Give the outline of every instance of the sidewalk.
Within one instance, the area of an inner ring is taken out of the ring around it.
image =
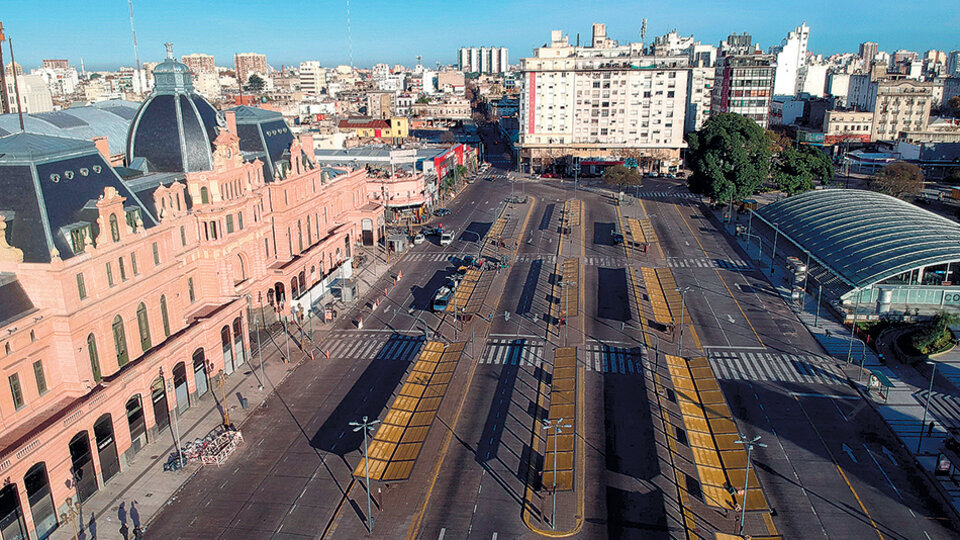
[[[192,461],[179,471],[165,472],[163,466],[175,451],[173,428],[175,419],[171,416],[171,427],[163,429],[129,461],[122,471],[82,504],[81,520],[83,524],[80,540],[126,540],[134,538],[132,529],[145,526],[158,512],[201,467],[198,461]],[[261,381],[261,356],[257,350],[256,336],[252,337],[250,359],[227,378],[223,391],[227,410],[232,424],[242,431],[244,423],[278,386],[309,356],[298,348],[300,331],[291,325],[290,348],[292,361],[286,364],[281,360],[286,346],[284,333],[280,325],[274,325],[272,339],[266,330],[260,333],[264,380]],[[181,444],[203,437],[223,422],[219,406],[221,391],[211,381],[211,391],[193,403],[189,409],[178,416]],[[379,253],[376,265],[369,250],[365,250],[369,262],[355,272],[358,282],[358,301],[340,309],[344,312],[338,318],[353,318],[356,311],[365,305],[364,296],[390,268]],[[321,342],[334,327],[332,323],[324,324],[314,321],[314,342],[304,341],[307,350]],[[53,540],[66,540],[74,538],[73,527],[68,523],[64,523],[48,537]],[[242,401],[246,401],[247,409],[241,406]],[[225,466],[232,466],[229,459]],[[149,531],[144,536],[150,538]]]
[[[821,306],[818,313],[816,298],[809,294],[804,295],[803,309],[796,314],[828,355],[834,358],[845,372],[851,385],[859,391],[877,411],[931,480],[939,484],[942,492],[950,501],[955,510],[960,511],[960,485],[946,478],[934,475],[937,453],[947,434],[947,429],[960,427],[960,352],[955,350],[937,359],[938,373],[930,398],[928,412],[924,414],[932,370],[929,366],[914,367],[897,362],[889,339],[879,340],[876,345],[886,362],[882,362],[876,353],[860,339],[851,337],[851,330],[840,322],[838,316],[828,306]],[[736,237],[737,242],[756,266],[760,267],[770,283],[780,294],[784,301],[790,303],[790,289],[784,285],[788,272],[778,264],[771,275],[769,266],[770,244],[763,247],[763,264],[756,261],[760,250],[755,240],[748,245],[746,238]],[[883,374],[892,384],[886,400],[867,386],[872,372]]]

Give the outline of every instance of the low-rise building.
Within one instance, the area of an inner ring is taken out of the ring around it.
[[[871,141],[871,136],[873,120],[873,113],[864,111],[830,110],[825,113],[823,122],[824,144],[828,146],[851,142],[866,143]]]
[[[337,128],[343,132],[355,132],[359,139],[376,139],[399,144],[410,135],[407,117],[396,117],[384,119],[365,117],[352,117],[340,121]]]

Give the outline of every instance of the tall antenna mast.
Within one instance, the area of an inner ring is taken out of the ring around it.
[[[642,18],[641,33],[641,42],[645,44],[645,37],[647,29],[647,20],[645,17],[643,20]]]
[[[2,46],[0,48],[0,114],[10,112],[10,106],[8,93],[5,74],[5,65],[3,61]],[[0,45],[6,40],[3,30],[3,26],[0,22]]]
[[[350,14],[350,0],[346,0],[346,18],[348,34],[348,45],[350,60],[351,69],[355,68],[354,67],[354,62],[352,42],[352,30]]]
[[[11,66],[14,83],[14,88],[16,97],[16,101],[19,118],[19,124],[22,133],[25,129],[24,127],[23,112],[20,97],[18,84],[17,69],[17,65],[14,58],[12,43],[12,36],[8,41],[11,59]]]
[[[128,0],[130,22],[136,63],[136,70],[135,76],[140,84],[140,93],[143,93],[145,84],[145,77],[141,81],[141,64],[139,56],[138,47],[134,23],[134,18],[132,0]]]

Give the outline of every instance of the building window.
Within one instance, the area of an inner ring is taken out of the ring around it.
[[[165,295],[162,295],[159,302],[160,304],[162,323],[165,338],[170,336],[170,330],[169,319],[166,300]]]
[[[126,281],[128,279],[127,278],[124,261],[122,257],[121,256],[118,260],[118,264],[120,275],[122,281]]]
[[[139,208],[135,208],[127,211],[126,214],[126,222],[132,232],[137,232],[137,223],[141,222],[140,212]]]
[[[264,238],[265,256],[267,258],[269,258],[270,254],[269,249],[269,240],[266,238]]]
[[[227,234],[233,233],[234,232],[234,228],[233,217],[231,214],[227,214],[226,217],[226,230]]]
[[[200,194],[201,204],[205,204],[209,203],[209,193],[207,188],[205,187],[201,187],[200,190]]]
[[[111,214],[109,219],[109,223],[110,227],[112,240],[117,243],[120,239],[120,235],[117,217],[116,218],[116,214]]]
[[[189,277],[187,282],[188,286],[188,294],[189,302],[192,303],[195,301],[195,291],[193,277]]]
[[[180,226],[180,235],[181,243],[182,247],[185,247],[186,243],[185,227],[184,226]]]
[[[94,382],[99,383],[102,378],[95,336],[92,333],[87,336],[87,343],[88,353],[92,371]]]
[[[125,336],[125,332],[122,319],[118,314],[114,320],[112,326],[112,331],[115,344],[115,350],[117,363],[119,367],[122,367],[129,362],[129,356]]]
[[[41,395],[45,394],[47,391],[47,384],[45,378],[42,361],[38,360],[33,363],[33,368],[37,386],[38,394]]]
[[[130,255],[131,267],[133,275],[138,275],[138,268],[136,259],[136,255],[135,253],[131,253]]]
[[[151,348],[151,343],[149,325],[146,307],[144,303],[140,303],[137,309],[137,316],[139,335],[140,337],[141,349],[145,352]]]
[[[112,264],[108,261],[106,264],[106,269],[108,284],[111,288],[115,284],[113,274],[112,268]]]
[[[24,400],[18,374],[11,374],[8,378],[14,405],[16,410],[18,410],[24,406]]]
[[[87,296],[83,274],[79,272],[76,276],[77,285],[79,297],[82,300],[86,298]]]
[[[155,241],[152,244],[152,250],[153,258],[155,265],[159,265],[160,263],[160,259],[158,245]]]
[[[239,230],[243,230],[243,216],[242,212],[238,212],[237,217],[237,225]]]
[[[86,246],[86,240],[89,230],[89,226],[82,226],[70,230],[70,237],[72,246],[74,253],[80,253],[84,251]]]

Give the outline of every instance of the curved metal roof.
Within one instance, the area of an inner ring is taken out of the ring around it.
[[[123,100],[109,100],[86,106],[72,107],[59,111],[29,114],[24,115],[25,131],[58,137],[65,137],[90,141],[94,136],[107,136],[111,154],[116,155],[125,153],[127,133],[131,122],[141,103]],[[18,114],[5,114],[0,116],[0,136],[20,132]]]
[[[763,207],[756,212],[768,223],[775,223],[780,232],[802,247],[846,281],[859,288],[918,267],[960,260],[960,225],[940,216],[893,197],[869,191],[841,189],[827,189],[800,194]]]

